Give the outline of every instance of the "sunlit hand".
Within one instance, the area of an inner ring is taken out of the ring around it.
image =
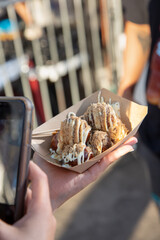
[[[107,155],[100,161],[83,173],[81,174],[66,170],[66,169],[55,166],[47,162],[41,158],[35,153],[34,156],[33,160],[38,164],[47,175],[49,180],[49,184],[51,200],[53,210],[54,210],[64,203],[67,200],[98,178],[107,168],[110,164],[118,159],[127,153],[133,151],[133,149],[132,145],[134,145],[137,141],[136,137],[132,137],[122,145],[118,148]]]
[[[9,225],[0,220],[0,240],[53,240],[55,232],[56,224],[55,218],[53,217],[49,194],[48,181],[46,174],[35,164],[32,162],[30,162],[29,169],[29,178],[31,181],[31,188],[27,190],[26,205],[26,213],[23,218],[18,221],[13,225]]]

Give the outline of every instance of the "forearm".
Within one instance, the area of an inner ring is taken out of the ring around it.
[[[123,67],[123,74],[122,78],[120,82],[119,91],[119,95],[123,96],[126,90],[130,88],[130,89],[136,84],[139,79],[145,65],[148,59],[150,50],[150,28],[148,24],[137,24],[127,21],[125,26],[126,42],[126,47],[124,52]]]
[[[27,25],[33,24],[31,23],[33,22],[31,14],[28,8],[25,3],[21,2],[17,3],[14,5],[16,11],[25,23]]]

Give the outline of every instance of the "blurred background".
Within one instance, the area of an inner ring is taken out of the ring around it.
[[[103,87],[116,92],[121,73],[121,59],[124,41],[121,1],[111,0],[50,0],[4,1],[0,0],[0,5],[0,96],[18,96],[23,95],[34,101],[36,113],[35,117],[34,128],[80,100]]]
[[[34,128],[85,97],[102,88],[106,88],[116,93],[122,72],[122,55],[125,44],[125,36],[123,32],[123,17],[121,0],[28,0],[24,1],[10,0],[0,0],[0,96],[25,96],[32,100],[35,106],[34,123]],[[81,239],[86,240],[90,239],[127,240],[160,240],[159,215],[159,210],[156,204],[151,200],[150,179],[146,168],[143,159],[137,158],[136,153],[129,153],[110,167],[108,171],[96,182],[68,201],[55,212],[57,223],[56,240],[62,240]],[[137,100],[142,96],[142,89],[139,90]]]

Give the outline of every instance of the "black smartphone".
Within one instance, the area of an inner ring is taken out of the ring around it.
[[[33,106],[32,102],[28,99],[24,97],[15,97],[11,98],[5,97],[0,97],[0,219],[1,219],[10,224],[12,224],[23,216],[24,212],[24,206],[25,196],[27,185],[28,164],[30,159],[31,149],[31,143],[32,121]]]

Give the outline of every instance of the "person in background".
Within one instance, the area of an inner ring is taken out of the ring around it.
[[[25,25],[24,35],[27,40],[32,40],[40,38],[43,34],[42,28],[34,23],[34,22],[31,11],[30,10],[25,2],[18,2],[14,4],[14,7],[17,13],[23,21],[24,21]]]
[[[156,195],[160,196],[160,13],[160,0],[122,0],[124,12],[125,23],[126,45],[124,53],[124,73],[120,83],[118,92],[120,96],[122,96],[132,100],[134,89],[148,61],[148,73],[146,79],[146,97],[148,105],[148,113],[139,130],[139,141],[137,151],[147,162],[150,172],[152,184],[152,190]]]
[[[108,168],[109,165],[127,153],[133,151],[132,145],[136,144],[137,140],[135,137],[132,137],[123,144],[118,148],[107,155],[100,161],[83,173],[79,174],[53,165],[45,161],[39,156],[35,153],[33,157],[34,164],[31,160],[29,167],[29,180],[31,180],[31,188],[27,188],[26,201],[26,214],[18,221],[13,225],[9,225],[4,222],[0,219],[0,239],[3,240],[44,240],[53,240],[54,238],[56,227],[56,221],[52,213],[66,201],[74,195],[79,192],[88,185],[100,177],[104,171]]]
[[[15,10],[18,15],[23,21],[25,25],[24,30],[24,35],[26,39],[30,41],[36,39],[40,38],[43,34],[42,28],[36,24],[35,25],[34,20],[32,14],[30,10],[25,2],[18,2],[13,5],[13,6]],[[11,19],[9,19],[8,13],[6,7],[2,8],[0,8],[0,40],[3,41],[13,40],[17,38],[19,29],[17,27],[16,23]]]

